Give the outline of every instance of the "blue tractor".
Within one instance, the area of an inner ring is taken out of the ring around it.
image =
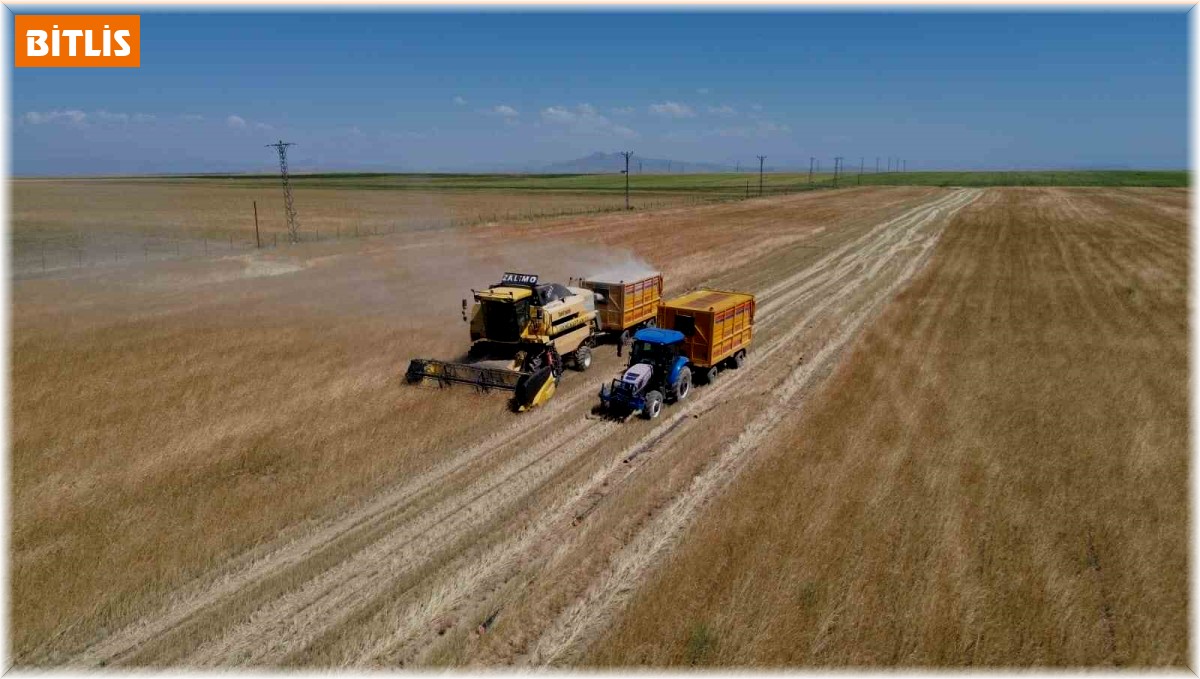
[[[685,335],[679,331],[650,327],[638,330],[633,337],[629,365],[620,378],[602,386],[600,393],[601,410],[614,417],[627,417],[639,411],[644,419],[655,419],[661,412],[664,401],[683,401],[692,390],[692,371],[689,358],[682,351]]]

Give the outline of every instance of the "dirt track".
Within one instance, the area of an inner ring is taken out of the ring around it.
[[[570,375],[550,406],[516,419],[497,411],[498,431],[461,447],[338,517],[290,531],[176,590],[159,609],[68,654],[54,653],[57,660],[69,665],[281,666],[286,665],[380,666],[453,663],[566,663],[574,661],[700,508],[736,475],[762,438],[803,404],[805,394],[825,376],[859,328],[921,265],[950,214],[975,199],[975,190],[886,194],[875,209],[842,220],[836,229],[770,229],[789,204],[819,212],[823,207],[807,196],[694,210],[662,211],[660,221],[697,219],[690,256],[659,264],[679,289],[705,282],[755,291],[759,297],[756,346],[747,367],[695,392],[688,402],[667,409],[660,420],[619,425],[587,418],[598,384],[620,364],[604,350],[588,375]],[[644,252],[642,241],[663,237],[638,221],[600,217],[571,224],[589,239]],[[739,222],[757,238],[730,240],[728,231]],[[409,393],[405,399],[439,399],[443,394]],[[434,294],[430,305],[448,303]]]

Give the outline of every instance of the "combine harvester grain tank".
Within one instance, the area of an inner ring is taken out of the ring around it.
[[[700,289],[662,303],[659,309],[656,327],[643,328],[634,333],[629,363],[620,377],[602,386],[600,393],[600,409],[611,416],[624,419],[638,412],[647,420],[658,417],[665,402],[683,401],[690,393],[694,382],[709,383],[715,381],[723,368],[737,369],[743,366],[752,340],[756,298],[747,293]]]

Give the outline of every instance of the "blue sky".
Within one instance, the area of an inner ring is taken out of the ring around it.
[[[626,148],[644,157],[747,164],[764,152],[770,166],[807,166],[809,156],[849,159],[895,156],[909,159],[910,169],[1117,166],[1178,169],[1187,163],[1187,20],[1184,12],[1092,13],[675,13],[295,13],[142,13],[143,44],[140,69],[13,69],[13,173],[62,174],[271,170],[273,158],[262,145],[280,138],[296,142],[292,164],[299,169],[476,170],[533,165]]]

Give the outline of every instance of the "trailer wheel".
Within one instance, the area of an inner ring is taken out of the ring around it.
[[[645,405],[642,412],[642,417],[648,420],[652,420],[658,417],[661,412],[663,401],[663,396],[659,391],[652,390],[645,395]]]
[[[618,338],[618,342],[622,345],[628,345],[632,337],[631,333],[628,329],[623,331]]]
[[[645,326],[651,328],[657,327],[657,318],[651,318],[645,322]]]
[[[675,401],[684,401],[690,393],[692,384],[692,376],[690,368],[684,366],[680,372],[675,389]]]
[[[734,369],[738,369],[742,368],[745,364],[747,357],[746,351],[743,349],[736,354],[733,358],[732,366]]]
[[[704,380],[706,384],[711,384],[715,382],[719,373],[719,369],[717,365],[713,365],[705,372],[704,376]]]
[[[576,371],[583,372],[587,370],[590,366],[592,361],[591,350],[585,345],[577,348],[573,355],[572,366]]]

